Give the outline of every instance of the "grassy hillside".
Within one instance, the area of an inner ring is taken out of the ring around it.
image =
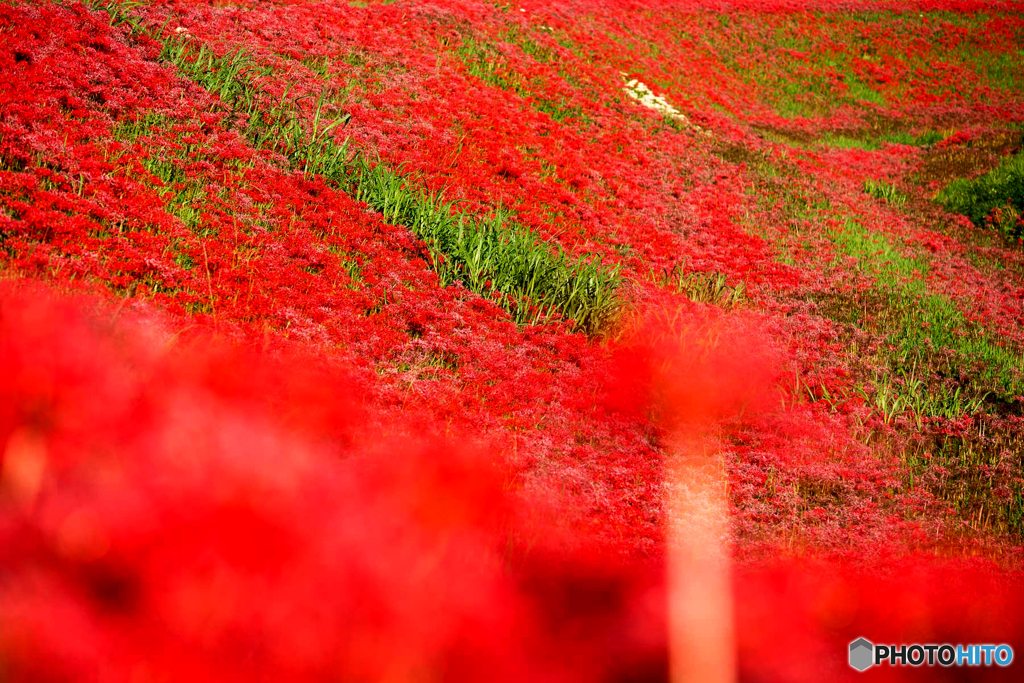
[[[511,680],[663,679],[679,655],[673,612],[664,606],[679,548],[705,547],[737,564],[733,593],[740,679],[821,681],[820,673],[767,650],[757,611],[798,603],[780,632],[821,651],[828,679],[848,674],[842,648],[859,635],[914,632],[909,642],[1001,642],[1024,632],[1013,590],[1024,555],[1024,5],[1013,2],[484,2],[476,0],[51,2],[15,0],[0,5],[0,382],[0,536],[11,543],[0,572],[0,676],[20,680],[52,656],[54,680],[75,680],[104,659],[116,680],[148,658],[154,676],[252,680],[273,671],[302,680],[480,680],[481,666]],[[991,619],[928,593],[921,579],[1000,599]],[[800,591],[774,573],[779,556],[811,571]],[[886,590],[918,606],[894,618],[879,605]],[[71,622],[81,648],[49,640]],[[888,589],[879,568],[892,561],[904,568]],[[545,638],[575,664],[551,665]],[[247,606],[267,586],[270,606]],[[425,614],[447,613],[435,634]]]

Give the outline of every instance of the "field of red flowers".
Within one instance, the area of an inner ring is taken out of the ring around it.
[[[315,0],[4,0],[0,19],[0,681],[626,681],[1019,680],[1019,666],[877,666],[861,674],[846,663],[849,643],[1024,643],[1024,2],[896,0]]]

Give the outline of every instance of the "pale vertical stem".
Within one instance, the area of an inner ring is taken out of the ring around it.
[[[731,549],[725,469],[717,439],[694,429],[675,433],[669,451],[668,476],[668,596],[671,664],[670,669],[672,683],[733,683],[736,679],[736,663],[731,576]]]

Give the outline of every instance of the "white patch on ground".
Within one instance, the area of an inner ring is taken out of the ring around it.
[[[656,111],[679,122],[684,125],[702,133],[707,133],[703,129],[691,123],[685,115],[673,106],[662,96],[657,95],[645,84],[634,78],[626,82],[624,91],[641,105]],[[620,72],[624,79],[628,75],[624,72]]]

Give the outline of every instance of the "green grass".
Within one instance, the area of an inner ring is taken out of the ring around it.
[[[188,174],[182,162],[197,156],[199,151],[194,144],[182,143],[171,153],[165,149],[141,157],[141,165],[158,183],[142,178],[142,182],[150,187],[166,201],[165,210],[176,217],[189,229],[195,231],[201,223],[202,206],[207,196],[203,183],[195,180]],[[121,122],[112,130],[112,138],[123,142],[134,143],[155,130],[170,131],[175,127],[175,121],[164,115],[150,113],[138,118]]]
[[[1024,482],[1012,478],[1013,468],[1007,470],[1003,453],[1020,452],[1023,445],[1020,435],[1003,433],[989,437],[988,443],[957,437],[947,437],[907,449],[903,456],[910,478],[911,488],[920,487],[931,491],[938,499],[950,502],[959,516],[978,529],[985,528],[1017,536],[1024,534]]]
[[[719,16],[720,28],[706,31],[701,41],[711,47],[726,68],[747,83],[761,89],[778,114],[787,118],[827,116],[838,108],[848,106],[871,112],[900,97],[908,85],[900,82],[873,83],[860,65],[864,62],[895,60],[908,72],[920,77],[930,92],[939,96],[966,91],[984,97],[978,86],[1000,89],[1009,93],[1019,93],[1024,87],[1024,49],[1003,50],[1002,44],[987,40],[989,21],[1002,21],[1000,15],[964,12],[962,16],[933,13],[888,11],[880,12],[824,12],[795,14],[792,19],[766,23],[755,13],[740,13],[731,18]],[[934,45],[927,51],[911,47],[924,31],[942,34],[951,24],[967,29],[967,37]],[[942,65],[958,65],[978,75],[976,79],[950,81],[944,77]],[[1015,43],[1022,45],[1023,34]]]
[[[822,145],[839,149],[861,149],[871,151],[880,149],[881,145],[874,139],[857,138],[838,134],[829,133],[821,138],[820,143]]]
[[[844,223],[844,229],[832,232],[830,236],[833,242],[846,254],[857,258],[859,269],[869,271],[874,274],[881,286],[888,288],[900,287],[912,294],[922,294],[925,290],[924,277],[928,269],[927,263],[917,259],[906,257],[885,237],[862,227],[857,221],[847,219]]]
[[[897,207],[905,205],[908,198],[907,195],[898,190],[893,184],[883,181],[878,181],[869,179],[864,182],[863,188],[864,192],[877,199],[882,200],[892,205]]]
[[[726,42],[719,44],[713,31],[709,37],[718,56],[727,67],[747,83],[764,88],[778,115],[788,119],[828,115],[839,106],[848,105],[871,109],[885,104],[885,96],[870,85],[860,80],[851,65],[850,55],[855,49],[851,46],[846,50],[821,50],[803,34],[800,21],[786,22],[770,31],[744,31],[742,44]],[[784,50],[795,50],[811,56],[809,61],[789,56]],[[839,85],[828,77],[829,71],[841,75],[843,85]],[[723,33],[729,33],[729,21],[722,22]]]
[[[932,145],[946,138],[948,136],[940,131],[927,130],[915,135],[905,131],[898,131],[875,136],[855,137],[840,134],[828,133],[821,138],[818,144],[839,149],[860,149],[870,151],[879,150],[886,144],[897,144],[920,147]]]
[[[998,167],[983,175],[974,178],[954,180],[937,194],[935,199],[949,211],[965,215],[977,226],[991,225],[1012,237],[1024,237],[1024,226],[1019,215],[1024,211],[1024,152],[1019,152],[1015,155],[1006,157]]]
[[[942,132],[933,130],[927,130],[916,135],[903,131],[890,133],[882,137],[882,141],[894,144],[898,144],[921,147],[935,144],[945,139],[948,135]]]
[[[980,76],[1000,88],[1013,92],[1024,92],[1024,46],[1015,53],[992,54],[984,52],[980,52],[966,60]]]
[[[744,301],[746,292],[744,283],[728,284],[726,275],[719,272],[686,271],[684,266],[677,265],[671,269],[664,270],[655,280],[664,287],[671,287],[688,297],[692,301],[700,303],[710,303],[726,308],[733,308]]]
[[[569,321],[574,329],[595,335],[616,313],[620,305],[618,267],[606,267],[597,256],[585,255],[572,258],[559,247],[547,244],[528,228],[513,223],[499,208],[492,216],[477,216],[462,210],[439,194],[429,195],[397,172],[350,150],[347,141],[338,142],[337,133],[346,117],[330,117],[323,96],[313,104],[284,95],[268,107],[266,97],[255,82],[268,73],[241,49],[221,55],[194,41],[163,35],[158,28],[145,27],[116,3],[109,8],[112,21],[128,23],[163,42],[161,57],[202,87],[220,97],[227,111],[225,125],[238,129],[254,146],[275,151],[294,169],[320,177],[379,211],[387,221],[406,226],[424,241],[429,250],[432,264],[446,285],[456,281],[503,306],[519,324],[540,324],[559,318]],[[180,166],[160,162],[156,169],[171,182],[180,172]],[[304,111],[302,104],[312,104],[312,113]]]
[[[551,63],[559,61],[560,57],[558,51],[542,44],[533,39],[528,32],[524,31],[521,27],[512,25],[506,32],[504,37],[507,42],[518,45],[524,52],[532,57],[539,62],[546,63]]]
[[[929,267],[924,261],[906,257],[884,237],[866,230],[855,221],[846,220],[845,229],[834,234],[833,239],[844,253],[857,259],[858,267],[875,275],[877,294],[882,304],[878,312],[878,323],[887,333],[887,349],[879,360],[890,370],[877,376],[873,395],[876,405],[889,419],[909,408],[918,420],[923,416],[953,418],[978,411],[989,394],[1008,397],[1024,392],[1024,378],[1021,374],[1024,357],[1014,349],[999,345],[977,326],[968,323],[954,303],[945,297],[929,292],[925,279]],[[962,377],[961,371],[970,369],[970,377]]]
[[[517,322],[535,324],[550,320],[557,315],[574,322],[576,327],[590,333],[597,332],[618,307],[617,290],[618,268],[604,268],[599,259],[584,257],[573,259],[559,249],[554,251],[529,230],[507,222],[507,216],[499,209],[492,217],[477,217],[458,211],[440,195],[429,195],[411,185],[409,181],[380,164],[370,164],[363,155],[353,161],[354,172],[342,182],[358,198],[382,213],[386,221],[407,226],[430,248],[433,265],[445,283],[460,281],[472,290],[503,303]]]
[[[876,356],[865,360],[876,369],[863,379],[859,392],[886,422],[908,415],[920,423],[923,417],[953,418],[979,411],[990,395],[1005,398],[1024,391],[1024,378],[1021,374],[1024,358],[1018,351],[1000,345],[979,325],[966,321],[953,301],[928,291],[928,261],[908,256],[882,234],[867,229],[855,220],[845,218],[841,227],[827,234],[842,256],[855,258],[856,268],[872,277],[874,284],[870,290],[853,292],[848,296],[826,297],[831,316],[838,321],[882,336],[885,340]],[[795,190],[780,178],[773,164],[751,164],[762,180],[756,197],[766,210],[780,211],[791,219],[798,235],[804,229],[813,230],[827,217],[842,217],[841,212],[827,201]]]
[[[516,94],[536,109],[548,114],[555,121],[579,120],[585,122],[590,122],[581,107],[569,104],[563,98],[553,99],[543,95],[544,84],[524,78],[493,45],[476,39],[472,36],[465,36],[454,52],[466,67],[470,74],[491,85]],[[506,33],[506,38],[520,46],[522,50],[539,61],[552,61],[558,55],[555,51],[542,46],[517,30]]]
[[[174,140],[174,144],[153,149],[146,145],[146,152],[140,159],[142,167],[151,175],[153,179],[142,177],[138,179],[164,198],[166,211],[177,218],[192,231],[199,232],[203,222],[204,209],[208,209],[211,202],[226,199],[227,191],[223,189],[215,195],[211,195],[205,190],[207,184],[189,171],[189,164],[209,158],[213,150],[191,141],[191,128],[187,123],[162,114],[148,112],[136,118],[120,121],[112,130],[112,138],[123,143],[136,143],[157,131],[169,136]],[[252,159],[246,161],[236,160],[224,164],[237,170],[252,166],[256,161]],[[111,159],[115,161],[120,157],[115,153]],[[207,235],[209,227],[201,232]]]

